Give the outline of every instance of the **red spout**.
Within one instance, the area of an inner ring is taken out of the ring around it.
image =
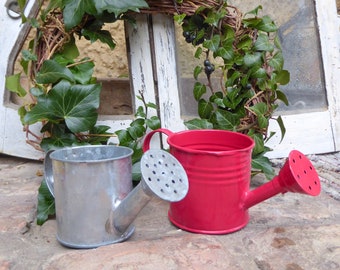
[[[244,209],[247,209],[263,201],[280,193],[292,192],[305,194],[313,196],[318,196],[321,190],[319,177],[315,169],[307,157],[297,150],[291,151],[285,164],[280,171],[278,176],[274,177],[271,181],[253,190],[246,192],[244,199]]]

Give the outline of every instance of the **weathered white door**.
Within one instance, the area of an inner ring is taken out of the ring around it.
[[[312,153],[320,153],[336,151],[340,150],[340,80],[340,66],[339,53],[340,43],[339,24],[334,0],[315,0],[321,43],[321,49],[328,104],[327,108],[322,110],[299,114],[293,112],[287,113],[283,116],[287,131],[285,138],[279,145],[279,136],[271,140],[270,145],[274,150],[269,156],[274,157],[282,157],[287,155],[290,150],[297,149],[307,154]],[[137,94],[139,90],[143,91],[146,99],[159,105],[162,126],[174,131],[184,130],[183,117],[181,109],[179,90],[179,80],[177,72],[176,59],[175,32],[172,18],[162,15],[154,15],[150,21],[146,15],[139,15],[137,19],[138,29],[128,28],[130,53],[129,52],[132,87]],[[11,72],[10,67],[13,63],[13,55],[21,48],[16,48],[15,43],[25,31],[25,26],[20,25],[20,20],[12,20],[6,13],[6,8],[0,8],[0,39],[1,45],[0,56],[4,64],[0,65],[0,96],[3,97],[0,106],[0,152],[12,155],[30,158],[38,158],[43,155],[25,143],[25,136],[16,111],[18,107],[11,103],[4,87],[4,75]],[[123,128],[132,120],[113,117],[100,116],[99,123],[112,126],[112,131]],[[26,13],[34,10],[34,1],[30,0],[26,8]],[[278,131],[278,127],[271,122],[271,130]],[[140,101],[136,99],[134,104],[138,105]]]

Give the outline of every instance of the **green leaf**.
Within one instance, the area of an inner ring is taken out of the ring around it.
[[[222,47],[218,48],[216,52],[216,56],[219,56],[225,60],[229,61],[233,59],[234,55],[234,52],[232,46],[229,47],[231,48],[226,47]]]
[[[268,111],[268,107],[264,102],[260,102],[258,103],[257,103],[249,108],[252,111],[256,114],[264,114]]]
[[[36,87],[34,87],[30,89],[30,93],[34,96],[37,97],[44,94],[45,92],[44,93],[43,89]]]
[[[44,179],[41,184],[38,191],[38,195],[37,216],[37,224],[39,225],[43,225],[46,220],[47,220],[49,216],[54,215],[55,215],[55,205],[54,198],[51,194],[47,186],[45,179]]]
[[[135,181],[140,181],[142,176],[141,171],[141,163],[139,162],[137,162],[132,165],[132,180]]]
[[[252,169],[259,170],[263,172],[268,180],[274,178],[275,174],[274,170],[270,161],[268,158],[262,155],[252,156]]]
[[[195,58],[199,59],[203,51],[202,47],[197,47],[197,48],[194,55]]]
[[[206,86],[203,84],[199,82],[196,82],[194,86],[194,88],[193,92],[195,100],[198,101],[201,99],[202,95],[204,95],[206,92]]]
[[[247,134],[251,137],[252,137],[255,142],[255,146],[253,150],[253,155],[257,155],[264,152],[265,149],[263,135],[258,133],[254,133],[256,134]]]
[[[53,60],[45,60],[41,68],[36,77],[36,79],[37,83],[44,84],[55,83],[61,79],[65,79],[71,82],[74,82],[74,76],[70,70],[57,62]]]
[[[180,25],[181,25],[186,16],[186,14],[184,13],[182,14],[175,14],[174,17],[174,21]]]
[[[246,35],[242,37],[241,37],[239,42],[237,44],[237,48],[243,50],[247,51],[250,50],[251,47],[253,42],[250,36]]]
[[[205,119],[209,119],[213,110],[213,106],[211,102],[207,102],[206,100],[202,99],[200,99],[198,103],[198,113],[201,118]]]
[[[257,16],[258,15],[258,11],[263,9],[264,8],[260,5],[258,6],[254,9],[244,14],[246,15],[251,14]]]
[[[72,85],[67,81],[64,80],[60,82],[45,95],[37,98],[38,103],[25,115],[24,119],[27,124],[32,124],[36,122],[46,120],[54,122],[57,121],[64,120],[68,128],[75,133],[89,130],[95,125],[98,115],[96,110],[99,106],[99,96],[101,88],[101,85],[97,84],[83,85]]]
[[[263,16],[261,22],[258,24],[257,24],[255,28],[262,31],[267,32],[274,32],[278,30],[278,28],[275,24],[273,20],[268,16],[266,15],[267,16]]]
[[[112,50],[116,47],[116,44],[113,39],[110,32],[106,30],[98,30],[94,31],[88,28],[84,28],[81,32],[83,36],[90,40],[91,42],[92,43],[93,43],[98,40],[99,40],[103,43],[107,44]]]
[[[276,120],[279,125],[281,133],[281,138],[280,143],[281,143],[285,135],[286,131],[285,124],[284,126],[283,120],[281,116],[278,116],[276,119]]]
[[[205,40],[203,44],[203,48],[204,47],[212,51],[212,52],[216,52],[219,47],[220,41],[220,35],[215,35],[209,40]]]
[[[32,51],[26,50],[22,50],[22,56],[23,60],[28,61],[37,61],[37,56],[34,54],[30,52]]]
[[[145,120],[145,122],[147,126],[148,127],[153,130],[155,130],[161,127],[161,123],[160,119],[156,116],[154,116],[150,117],[151,118]]]
[[[190,130],[197,129],[213,129],[213,124],[206,119],[196,119],[198,118],[194,119],[184,122],[185,126]]]
[[[75,136],[71,133],[65,133],[65,130],[64,133],[58,134],[53,134],[53,136],[48,138],[44,138],[40,144],[41,148],[46,152],[52,149],[64,148],[65,147],[70,147],[76,143],[77,143],[77,137]]]
[[[146,1],[140,0],[123,0],[125,1],[119,0],[102,0],[100,1],[94,1],[97,9],[99,13],[100,13],[105,10],[111,13],[114,13],[118,19],[119,15],[125,12],[130,10],[138,13],[140,8],[147,8],[149,7]]]
[[[217,110],[214,114],[214,121],[219,129],[236,131],[237,127],[240,123],[240,121],[239,116],[228,111],[222,110]]]
[[[5,85],[6,89],[17,94],[19,97],[23,97],[26,96],[27,92],[26,91],[21,85],[20,80],[21,76],[21,72],[17,74],[11,75],[6,77],[5,80]]]
[[[157,105],[155,103],[149,102],[146,104],[146,107],[150,108],[157,109]]]
[[[251,77],[254,78],[266,78],[267,76],[266,70],[264,68],[255,66],[255,67],[251,69]]]
[[[65,44],[64,44],[62,52],[61,51],[62,56],[68,59],[75,59],[79,56],[79,52],[78,47],[77,47],[73,36],[72,36],[70,41]]]
[[[132,138],[135,140],[143,136],[146,130],[144,126],[142,125],[134,125],[129,127],[128,126],[127,130]]]
[[[277,99],[282,100],[280,101],[284,102],[284,103],[287,107],[289,104],[288,100],[286,96],[282,91],[278,90],[276,90]]]
[[[89,84],[91,80],[93,73],[94,68],[94,64],[93,62],[83,62],[85,63],[75,65],[71,67],[70,68],[70,69],[74,76],[75,81],[81,84]],[[83,59],[83,61],[84,61],[87,59]]]
[[[98,2],[99,1],[87,0],[64,0],[64,2],[65,6],[63,10],[63,14],[64,22],[66,30],[69,30],[74,27],[80,23],[85,13],[91,14],[93,15],[97,13],[97,11],[94,2]]]
[[[281,52],[277,52],[273,57],[273,58],[269,60],[268,64],[272,67],[277,71],[281,71],[283,67],[284,63],[284,59],[282,54]]]
[[[263,51],[272,52],[274,50],[274,46],[273,45],[269,40],[269,39],[268,35],[261,33],[258,36],[256,41],[254,45],[254,48],[259,51]]]
[[[130,143],[133,139],[130,134],[127,130],[119,130],[114,133],[118,136],[119,144],[122,146],[129,146]]]
[[[248,53],[244,56],[244,63],[247,67],[251,67],[255,65],[260,66],[261,66],[262,62],[262,54],[257,52],[252,54]]]
[[[196,66],[194,70],[194,78],[197,80],[198,77],[201,72],[202,72],[203,68],[200,66]]]
[[[290,79],[290,73],[286,70],[281,70],[281,71],[277,73],[276,80],[276,81],[282,85],[285,85],[289,83]]]
[[[268,127],[268,119],[262,114],[258,114],[257,117],[258,124],[259,128],[263,129]]]

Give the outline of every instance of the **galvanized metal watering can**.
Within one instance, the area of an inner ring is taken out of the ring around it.
[[[188,181],[186,173],[180,163],[170,154],[162,150],[152,150],[145,152],[141,160],[141,168],[142,180],[133,190],[132,183],[132,173],[131,156],[133,152],[130,148],[118,146],[103,145],[101,146],[83,146],[56,150],[47,153],[45,160],[45,178],[48,186],[55,199],[57,227],[57,238],[60,243],[68,247],[77,248],[91,248],[124,241],[130,237],[134,231],[133,221],[141,210],[150,200],[154,195],[164,200],[173,202],[179,201],[185,197],[188,191]]]
[[[170,147],[170,151],[183,166],[188,176],[190,189],[186,197],[179,202],[171,202],[168,214],[170,221],[178,227],[188,231],[207,234],[223,234],[236,231],[246,226],[249,220],[248,208],[280,193],[295,192],[315,196],[319,194],[321,189],[318,174],[309,160],[301,153],[295,150],[291,152],[285,164],[277,176],[269,182],[253,190],[249,190],[251,169],[251,154],[255,142],[248,136],[234,132],[222,130],[190,130],[174,133],[166,129],[159,129],[149,133],[144,140],[143,151],[149,150],[151,137],[158,132],[168,135],[167,142]]]

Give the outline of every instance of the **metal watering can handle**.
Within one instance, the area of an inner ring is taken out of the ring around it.
[[[49,190],[53,197],[54,197],[54,180],[53,176],[52,159],[50,158],[50,154],[55,151],[53,150],[51,150],[46,153],[44,161],[44,175],[47,186]]]
[[[163,133],[167,135],[168,136],[172,136],[170,135],[175,134],[169,130],[164,128],[162,128],[154,130],[147,134],[144,140],[143,147],[143,152],[145,152],[149,150],[150,148],[150,144],[152,136],[156,133]]]

